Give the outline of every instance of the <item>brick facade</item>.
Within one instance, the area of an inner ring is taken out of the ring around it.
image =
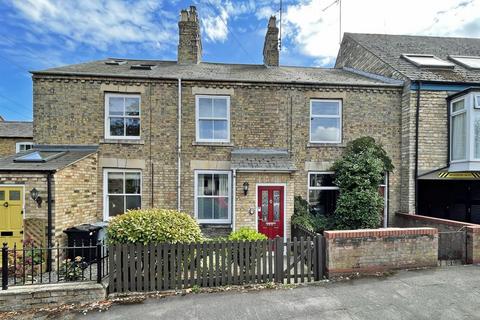
[[[324,235],[326,240],[326,270],[330,278],[342,275],[361,274],[371,274],[379,272],[385,272],[398,269],[433,267],[437,267],[438,243],[438,231],[434,228],[416,228],[394,229],[359,230],[345,231],[325,231]]]
[[[390,177],[389,210],[392,214],[400,209],[398,192],[400,185],[400,115],[401,88],[345,86],[241,83],[189,81],[182,81],[182,106],[181,209],[194,215],[194,170],[211,169],[201,163],[224,162],[229,170],[230,152],[235,148],[282,148],[290,150],[298,170],[290,176],[288,183],[295,195],[307,196],[307,170],[324,171],[341,155],[347,142],[359,137],[369,135],[384,145],[396,168]],[[73,140],[77,144],[100,144],[97,179],[97,211],[103,211],[103,168],[126,168],[142,170],[142,207],[177,208],[177,116],[178,86],[177,81],[165,80],[131,80],[51,76],[36,76],[34,78],[34,130],[35,142],[41,144],[70,144]],[[231,142],[226,144],[207,144],[195,142],[195,94],[218,94],[231,96]],[[106,92],[137,93],[141,95],[141,138],[137,141],[113,141],[104,139],[104,97]],[[309,145],[309,103],[312,98],[342,99],[343,105],[343,142],[337,145]],[[257,181],[285,182],[285,178],[267,173],[257,173]],[[255,204],[250,201],[246,205],[237,194],[238,211]],[[78,119],[78,125],[72,127],[70,119]],[[292,215],[293,208],[288,207],[287,217]],[[251,218],[246,217],[245,224],[252,225]],[[240,177],[237,184],[244,184]],[[241,226],[242,218],[236,226]],[[262,112],[257,111],[260,105]]]
[[[8,138],[4,137],[0,137],[0,158],[8,156],[14,154],[16,151],[16,143],[21,142],[31,142],[34,140],[31,138],[12,138],[8,137]]]

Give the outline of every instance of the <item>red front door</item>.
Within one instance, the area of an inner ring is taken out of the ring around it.
[[[258,222],[258,231],[271,239],[277,236],[284,237],[284,186],[259,186],[257,192],[258,204],[257,202]]]

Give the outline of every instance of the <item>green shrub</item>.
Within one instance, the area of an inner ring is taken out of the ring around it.
[[[330,228],[331,224],[331,220],[330,218],[320,214],[313,214],[310,209],[308,202],[300,196],[294,196],[294,213],[292,217],[292,223],[299,225],[310,231],[315,232],[322,232],[325,230]]]
[[[107,238],[110,243],[139,243],[143,244],[164,242],[173,243],[186,243],[202,241],[202,236],[201,231],[197,223],[192,217],[187,214],[173,210],[161,209],[141,209],[139,210],[132,210],[122,215],[117,216],[111,219],[107,228]]]
[[[267,238],[265,235],[260,233],[253,229],[246,227],[242,227],[238,230],[233,232],[229,235],[228,240],[237,241],[242,240],[247,241],[262,240],[266,240]]]
[[[353,229],[376,228],[380,225],[380,211],[383,206],[383,199],[379,194],[378,189],[384,172],[393,170],[392,162],[381,145],[377,144],[373,138],[369,137],[362,137],[349,143],[341,159],[337,160],[332,168],[335,172],[335,184],[339,187],[340,191],[336,209],[332,217],[336,229]]]

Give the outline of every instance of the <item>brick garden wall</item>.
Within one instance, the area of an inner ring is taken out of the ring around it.
[[[399,269],[431,267],[436,267],[438,258],[438,230],[433,228],[409,228],[405,229],[394,228],[390,229],[355,230],[347,231],[324,231],[326,242],[326,270],[329,277],[333,277],[358,273],[363,274],[369,274]]]
[[[8,290],[0,291],[0,312],[15,311],[20,311],[32,308],[44,308],[53,307],[65,304],[82,304],[104,300],[106,297],[106,289],[102,284],[92,283],[63,283],[61,284],[35,285],[29,286],[10,287]]]
[[[401,227],[430,227],[437,228],[439,232],[446,231],[454,231],[465,230],[467,237],[467,247],[466,262],[472,264],[480,263],[480,225],[476,224],[431,217],[426,216],[398,213],[395,218],[395,225]]]

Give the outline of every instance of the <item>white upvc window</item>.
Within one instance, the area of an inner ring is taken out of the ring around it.
[[[465,98],[461,98],[452,102],[450,111],[451,119],[450,127],[451,133],[451,161],[459,161],[466,160],[467,156],[467,109],[465,105]]]
[[[342,100],[337,100],[312,99],[310,102],[310,143],[341,143],[342,139]]]
[[[195,171],[195,217],[199,223],[210,224],[222,224],[231,223],[231,171]]]
[[[230,142],[230,96],[220,96],[198,95],[196,97],[196,142]]]
[[[308,196],[307,200],[310,206],[311,212],[315,214],[330,215],[334,213],[336,207],[336,203],[339,193],[339,188],[334,183],[334,172],[308,172]]]
[[[113,217],[124,213],[128,210],[141,208],[142,186],[142,174],[140,170],[114,169],[104,169],[104,219],[105,221]]]
[[[127,94],[107,93],[105,96],[105,139],[140,139],[141,121],[140,119],[141,115],[141,102],[140,95],[136,94]]]
[[[33,146],[33,142],[17,142],[16,145],[16,153],[22,152],[23,151],[30,150]]]

